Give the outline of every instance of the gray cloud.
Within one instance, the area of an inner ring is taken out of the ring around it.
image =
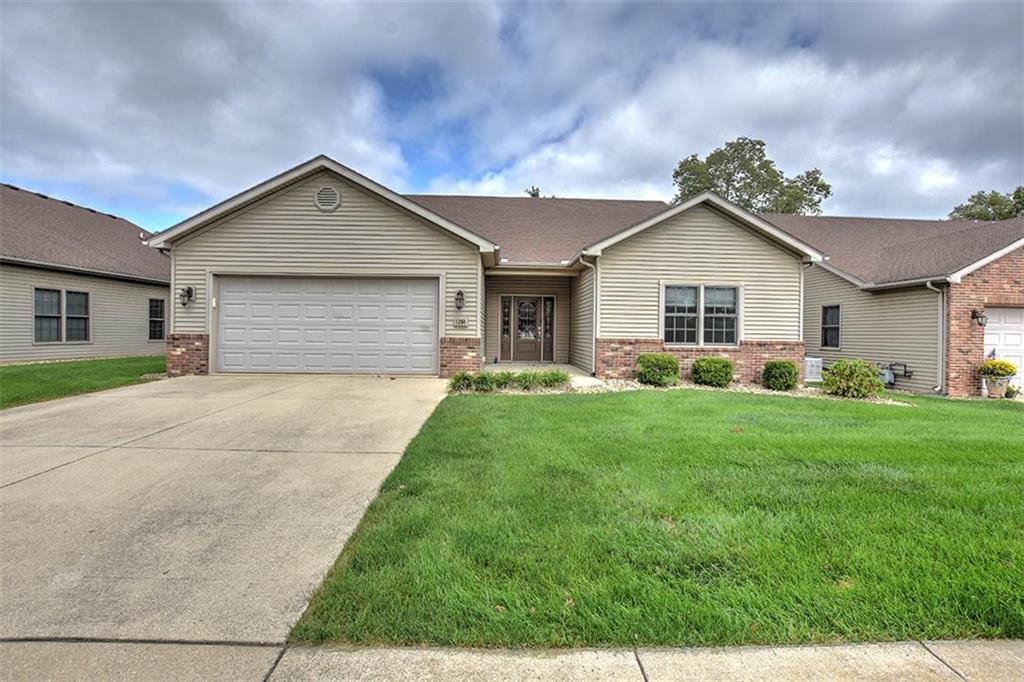
[[[85,194],[184,215],[322,151],[398,189],[518,194],[529,183],[559,195],[670,197],[673,164],[688,153],[705,153],[740,134],[764,138],[780,166],[790,174],[817,165],[835,188],[825,210],[836,213],[938,217],[978,188],[1008,189],[1024,180],[1024,6],[1018,3],[785,4],[539,4],[506,6],[497,4],[10,4],[4,4],[1,144],[4,178],[25,183],[60,183]],[[438,169],[427,183],[422,166]],[[421,100],[411,95],[426,78]]]

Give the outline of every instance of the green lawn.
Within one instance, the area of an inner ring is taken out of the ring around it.
[[[678,390],[572,396],[462,396],[446,398],[409,447],[293,631],[294,641],[540,647],[768,643],[1024,636],[1024,411],[1019,404],[913,399],[914,407]]]
[[[0,409],[30,403],[139,383],[145,381],[143,375],[165,372],[165,356],[152,356],[0,366]]]

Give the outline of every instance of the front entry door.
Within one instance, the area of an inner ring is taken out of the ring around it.
[[[514,340],[515,347],[513,356],[515,361],[540,361],[542,344],[540,325],[541,309],[541,299],[537,297],[514,297],[513,302],[513,310],[515,318],[513,327],[515,331]]]

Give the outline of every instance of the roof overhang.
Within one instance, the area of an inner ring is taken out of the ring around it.
[[[146,243],[153,248],[170,248],[174,242],[283,188],[321,171],[330,171],[406,211],[463,240],[478,247],[481,254],[492,254],[498,250],[499,246],[468,230],[326,156],[320,155],[217,204],[159,233],[152,235]]]
[[[605,250],[642,232],[699,205],[707,205],[747,226],[800,255],[810,262],[821,263],[827,260],[826,256],[821,252],[758,216],[726,200],[713,192],[707,191],[675,205],[660,213],[582,250],[581,255],[598,256]]]

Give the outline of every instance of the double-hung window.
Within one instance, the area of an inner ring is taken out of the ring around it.
[[[38,343],[49,343],[62,341],[61,325],[62,315],[61,294],[60,290],[38,288],[34,290],[34,340]]]
[[[737,345],[739,341],[739,289],[734,287],[695,285],[667,285],[664,290],[663,333],[665,343],[679,345]]]
[[[698,288],[687,286],[667,286],[665,290],[664,329],[664,339],[667,343],[680,344],[696,344],[698,337]]]
[[[821,347],[837,349],[841,347],[841,314],[839,305],[822,306],[821,323]]]
[[[734,287],[704,287],[703,326],[704,344],[709,345],[736,345],[738,333],[738,290]]]
[[[165,301],[162,299],[149,299],[149,340],[163,340],[165,336]]]
[[[89,294],[85,292],[44,288],[35,288],[34,293],[34,342],[39,343],[86,342],[90,340],[90,315]]]

